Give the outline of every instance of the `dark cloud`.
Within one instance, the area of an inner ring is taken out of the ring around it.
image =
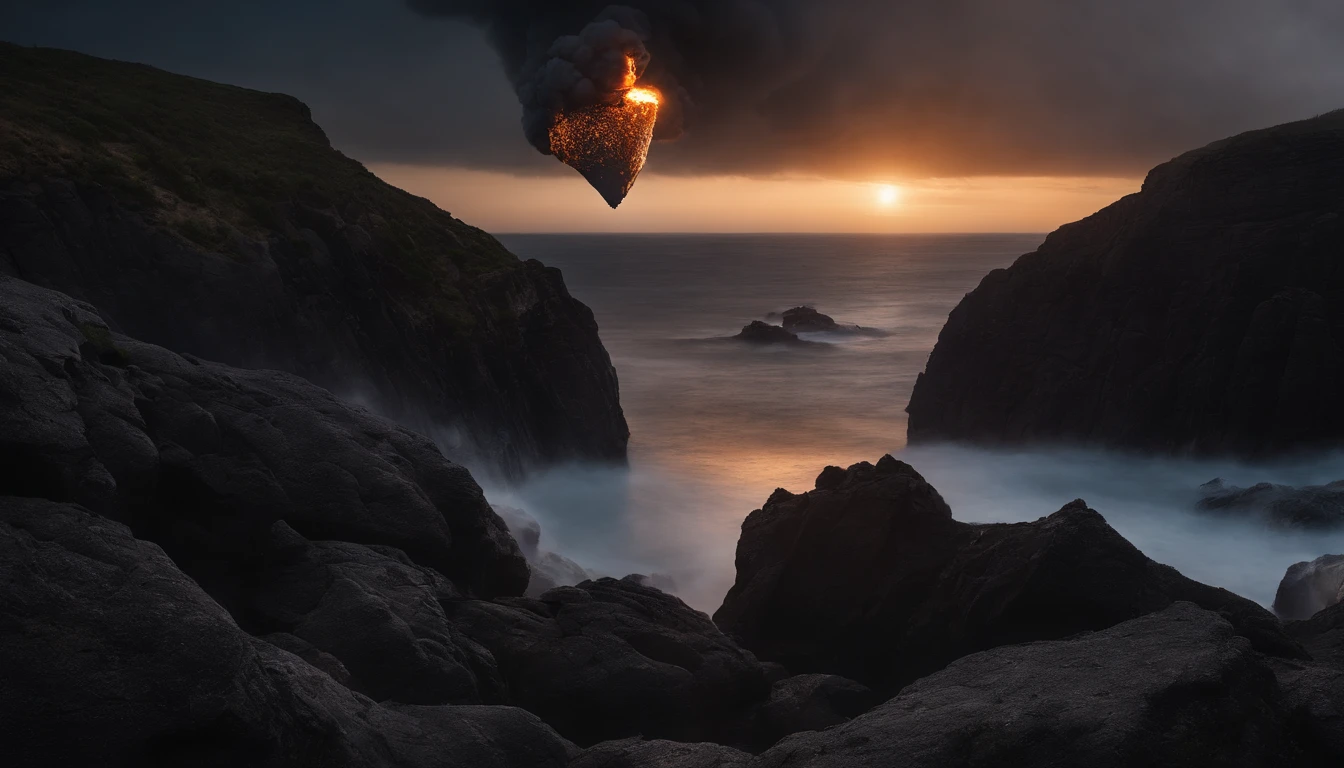
[[[1332,0],[722,0],[629,0],[622,27],[636,33],[650,57],[642,77],[675,97],[660,129],[664,139],[685,121],[681,139],[655,144],[648,168],[663,172],[766,173],[793,171],[832,175],[1135,174],[1184,149],[1236,132],[1344,106],[1344,3]],[[339,146],[364,160],[432,163],[538,172],[564,172],[562,165],[531,150],[522,129],[519,95],[558,37],[580,34],[593,21],[621,16],[606,3],[574,0],[410,0],[319,0],[202,2],[64,0],[50,3],[0,0],[0,34],[20,42],[50,44],[147,62],[197,75],[293,93],[309,102]]]

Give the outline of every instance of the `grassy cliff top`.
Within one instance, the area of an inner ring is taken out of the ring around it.
[[[148,66],[105,60],[62,50],[27,48],[0,42],[0,179],[58,177],[105,186],[125,205],[202,246],[226,250],[230,231],[257,239],[294,234],[283,217],[284,204],[296,202],[340,212],[347,221],[359,220],[416,290],[452,295],[462,278],[518,263],[492,236],[467,225],[423,199],[386,184],[355,161],[334,150],[306,106],[296,99],[172,74]]]

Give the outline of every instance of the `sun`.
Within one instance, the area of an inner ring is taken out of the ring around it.
[[[900,201],[901,191],[899,187],[889,184],[878,184],[875,191],[877,204],[883,207],[893,207]]]

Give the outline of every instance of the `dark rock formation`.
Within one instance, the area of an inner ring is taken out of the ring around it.
[[[646,741],[635,738],[600,743],[582,753],[570,764],[570,768],[750,768],[752,755],[727,747],[711,743],[684,743],[658,740]]]
[[[1287,622],[1285,626],[1288,633],[1302,643],[1314,660],[1334,667],[1344,673],[1344,602],[1340,602],[1323,609],[1306,620]],[[1340,714],[1344,717],[1344,688],[1340,688]]]
[[[596,576],[572,560],[541,546],[541,527],[537,520],[524,510],[500,505],[491,506],[500,515],[519,544],[523,554],[527,560],[530,573],[530,580],[525,596],[536,597],[558,586],[571,586]]]
[[[787,330],[793,333],[816,332],[833,332],[855,328],[857,326],[843,326],[835,322],[833,318],[807,306],[800,306],[782,312],[782,326]]]
[[[1297,563],[1289,567],[1278,587],[1273,607],[1276,614],[1286,620],[1307,620],[1317,613],[1344,600],[1344,555],[1324,555],[1313,561]]]
[[[1322,486],[1308,486],[1297,488],[1290,486],[1262,483],[1246,488],[1226,485],[1220,478],[1200,486],[1204,496],[1197,505],[1204,511],[1245,513],[1258,514],[1275,524],[1289,527],[1326,528],[1344,525],[1344,481],[1338,481]]]
[[[1263,454],[1339,444],[1344,437],[1344,411],[1337,402],[1344,385],[1344,276],[1339,263],[1344,227],[1344,110],[1295,123],[1240,135],[1183,155],[1151,171],[1140,191],[1079,222],[1062,227],[1008,269],[991,271],[951,314],[908,405],[910,441],[963,440],[980,442],[1075,441],[1166,451]]]
[[[737,580],[714,618],[720,628],[763,659],[780,662],[793,670],[841,674],[887,693],[964,655],[1000,645],[1064,637],[1084,631],[1103,629],[1185,599],[1225,615],[1259,650],[1289,656],[1305,655],[1266,610],[1229,592],[1200,584],[1148,559],[1079,500],[1033,523],[972,525],[956,522],[940,495],[910,466],[885,455],[875,466],[865,462],[851,467],[841,477],[831,468],[821,474],[818,490],[797,496],[781,489],[745,520],[736,558]]]
[[[998,648],[969,656],[903,690],[897,697],[847,724],[826,731],[793,735],[762,755],[754,765],[763,768],[851,768],[855,766],[901,766],[905,768],[941,768],[945,766],[1092,766],[1106,768],[1145,765],[1180,766],[1267,766],[1329,765],[1344,754],[1323,749],[1314,739],[1299,740],[1293,711],[1286,705],[1273,672],[1223,618],[1188,603],[1178,603],[1165,610],[1073,639]]]
[[[757,320],[751,322],[732,338],[738,340],[749,343],[762,345],[773,344],[804,345],[810,343],[800,339],[793,333],[781,327]]]
[[[447,598],[522,594],[528,583],[527,563],[467,472],[444,459],[432,442],[336,398],[299,378],[271,371],[243,371],[184,357],[110,333],[90,306],[17,280],[0,279],[0,493],[78,502],[128,524],[138,537],[156,542],[249,632],[268,636],[341,682],[376,698],[426,704],[500,701],[505,694],[488,653],[450,627],[439,603]]]
[[[633,736],[691,741],[736,739],[735,730],[751,705],[763,699],[768,690],[763,669],[753,656],[735,645],[705,616],[674,597],[631,580],[603,579],[551,590],[536,600],[522,598],[493,601],[462,600],[444,602],[446,613],[457,628],[491,652],[508,687],[509,702],[535,713],[567,738],[581,745]]]
[[[237,366],[281,369],[370,404],[402,423],[437,436],[452,455],[515,474],[534,464],[574,459],[624,460],[628,431],[618,400],[617,379],[589,309],[569,295],[558,270],[516,259],[493,238],[412,195],[391,187],[332,148],[306,107],[290,97],[259,93],[71,53],[0,45],[0,67],[6,79],[6,119],[0,127],[0,271],[96,305],[111,329],[160,346]]]
[[[73,505],[35,499],[0,497],[0,730],[7,766],[223,765],[477,768],[504,765],[558,768],[566,765],[571,747],[530,714],[507,707],[385,706],[344,688],[329,676],[274,645],[242,633],[225,610],[177,568],[158,546],[133,538],[126,527]]]
[[[786,735],[806,731],[818,731],[843,723],[867,711],[879,702],[878,696],[870,689],[854,681],[834,675],[809,674],[790,677],[774,682],[768,699],[757,712],[754,719],[754,743],[761,749],[767,748]]]

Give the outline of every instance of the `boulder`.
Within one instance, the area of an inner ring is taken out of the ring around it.
[[[635,738],[600,743],[583,752],[570,764],[571,768],[750,768],[752,755],[722,745],[710,743],[687,743],[659,740],[647,741]]]
[[[832,469],[822,473],[818,490],[796,495],[781,489],[744,521],[736,556],[737,579],[714,617],[719,627],[762,659],[782,663],[792,671],[840,674],[887,694],[968,654],[1001,645],[1066,637],[1084,631],[1099,630],[1185,600],[1221,613],[1261,651],[1293,657],[1306,655],[1266,610],[1229,592],[1195,582],[1143,555],[1080,500],[1031,524],[974,524],[957,523],[942,498],[911,466],[885,455],[875,466],[864,462],[850,467],[841,478]]]
[[[740,331],[733,339],[753,344],[766,345],[778,344],[795,345],[810,344],[800,339],[793,333],[781,327],[757,320],[751,322]]]
[[[1337,481],[1326,485],[1295,487],[1277,484],[1261,483],[1245,488],[1227,485],[1219,478],[1200,486],[1204,497],[1197,503],[1200,510],[1212,512],[1258,515],[1278,526],[1303,528],[1329,528],[1344,525],[1344,481]]]
[[[549,591],[538,599],[452,600],[443,603],[448,618],[461,632],[490,651],[507,686],[508,702],[538,715],[567,738],[581,746],[634,736],[681,741],[724,741],[736,739],[751,706],[765,698],[768,689],[763,668],[750,653],[733,644],[704,614],[687,607],[681,600],[630,579],[603,578]]]
[[[0,733],[8,766],[73,765],[97,767],[135,765],[366,766],[460,768],[502,765],[563,768],[572,748],[531,714],[509,707],[383,706],[342,686],[330,676],[271,643],[249,636],[154,544],[135,539],[127,527],[74,505],[29,498],[0,497],[0,680]]]
[[[867,711],[880,702],[879,698],[873,691],[859,683],[839,676],[819,674],[804,674],[779,680],[772,685],[769,697],[755,715],[753,736],[758,749],[766,749],[786,735],[806,731],[819,731],[845,722]]]
[[[0,275],[0,419],[0,493],[77,502],[129,524],[138,537],[157,542],[215,597],[232,610],[244,597],[254,560],[267,552],[274,522],[283,520],[304,538],[396,547],[417,564],[436,569],[466,595],[520,595],[527,585],[527,563],[467,470],[446,460],[430,440],[352,405],[299,378],[275,371],[242,370],[183,356],[115,334],[89,304]]]
[[[1053,441],[1182,453],[1268,455],[1339,445],[1344,438],[1344,409],[1338,408],[1338,393],[1344,390],[1344,273],[1338,266],[1344,230],[1344,113],[1344,109],[1303,121],[1239,135],[1187,153],[1150,171],[1140,191],[1081,221],[1060,228],[1008,268],[991,271],[951,313],[910,398],[908,436],[912,443],[952,440],[996,444]]]
[[[1277,589],[1273,607],[1279,617],[1286,620],[1307,620],[1320,611],[1344,600],[1344,555],[1324,555],[1313,561],[1297,563],[1289,567]]]
[[[1344,755],[1322,751],[1315,739],[1302,743],[1272,670],[1230,624],[1217,615],[1182,601],[1156,613],[1071,639],[1001,647],[971,655],[905,688],[896,697],[848,723],[823,731],[792,735],[759,757],[754,768],[843,768],[889,766],[940,768],[953,765],[1092,766],[1106,768],[1145,765],[1180,766],[1267,766],[1326,765]]]
[[[493,509],[499,514],[517,541],[528,563],[530,578],[525,595],[529,597],[538,597],[545,592],[559,586],[572,586],[593,577],[592,573],[572,560],[541,546],[541,527],[537,520],[524,510],[501,505],[492,505]]]

